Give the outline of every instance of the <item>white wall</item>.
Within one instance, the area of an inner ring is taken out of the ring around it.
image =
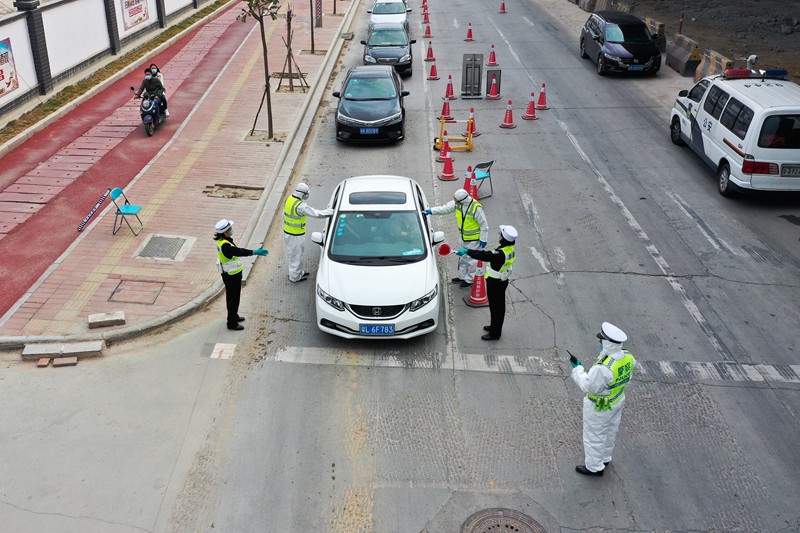
[[[26,19],[23,17],[18,20],[3,26],[0,29],[0,41],[10,37],[12,51],[16,70],[20,84],[17,89],[0,97],[0,106],[4,105],[25,94],[38,85],[28,34]]]
[[[165,10],[168,16],[189,5],[193,5],[193,0],[165,0]]]
[[[51,74],[54,77],[79,64],[91,57],[108,49],[110,45],[104,6],[102,0],[80,0],[70,2],[42,11],[43,23],[46,35]]]

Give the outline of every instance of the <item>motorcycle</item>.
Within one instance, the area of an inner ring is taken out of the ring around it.
[[[140,111],[141,117],[144,124],[147,135],[152,136],[156,127],[160,126],[167,118],[163,111],[161,104],[161,98],[157,96],[151,96],[145,92],[144,97],[134,95],[135,99],[141,98]],[[135,91],[134,87],[130,87],[131,91]]]

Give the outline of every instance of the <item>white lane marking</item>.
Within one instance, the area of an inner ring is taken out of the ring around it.
[[[235,352],[236,344],[216,343],[212,351],[211,355],[211,359],[220,359],[227,360],[232,359],[234,352]]]
[[[555,258],[558,263],[563,264],[566,262],[566,258],[564,250],[557,246],[554,249]]]
[[[696,225],[698,229],[714,248],[719,251],[723,250],[734,255],[745,255],[741,252],[738,252],[732,248],[722,239],[701,219],[681,196],[671,191],[665,192],[678,206],[681,211]]]
[[[548,267],[547,261],[545,257],[534,247],[529,247],[532,254],[537,260],[540,264],[544,272],[548,273],[552,271],[552,269]]]
[[[522,18],[524,21],[525,22],[531,26],[535,26],[535,23],[530,20],[526,17],[522,17]]]
[[[454,28],[458,29],[461,26],[456,18],[453,19],[453,24],[452,24]]]
[[[436,352],[422,356],[404,355],[378,355],[373,352],[342,351],[323,348],[287,346],[280,349],[273,359],[277,362],[291,364],[308,364],[328,366],[352,366],[441,370],[465,372],[476,372],[563,377],[569,373],[566,362],[562,363],[554,359],[535,356],[481,354],[456,354],[452,357]],[[800,383],[800,365],[761,365],[714,362],[656,361],[638,361],[633,378],[638,381],[653,381],[664,380],[680,382],[691,381],[768,382],[791,383]]]

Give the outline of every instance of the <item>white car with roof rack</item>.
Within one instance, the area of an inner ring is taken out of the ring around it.
[[[687,144],[716,172],[719,192],[726,197],[739,190],[778,191],[800,191],[800,86],[788,80],[788,73],[784,70],[770,70],[728,69],[723,74],[705,77],[691,89],[681,91],[671,111],[670,136],[673,143],[680,145]]]

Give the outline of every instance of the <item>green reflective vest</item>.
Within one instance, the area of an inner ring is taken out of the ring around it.
[[[505,261],[498,272],[493,270],[490,263],[487,267],[485,277],[488,278],[490,277],[499,279],[504,282],[508,277],[511,271],[512,265],[515,260],[515,251],[513,245],[508,245],[501,248],[501,249],[505,255]]]
[[[595,363],[605,366],[610,369],[613,375],[613,381],[606,386],[609,394],[603,395],[587,394],[588,399],[594,403],[596,411],[600,411],[609,410],[624,397],[624,389],[630,381],[635,363],[631,353],[626,350],[622,350],[623,357],[619,359],[614,359],[613,357],[601,355]]]
[[[225,243],[232,244],[227,239],[223,238],[217,241],[216,240],[218,259],[218,264],[221,271],[233,275],[242,272],[243,268],[241,259],[236,256],[230,259],[226,257],[222,251],[222,247]]]
[[[284,211],[284,232],[291,235],[304,235],[306,232],[305,228],[307,216],[301,215],[297,212],[297,206],[303,201],[291,195],[285,202]]]
[[[474,216],[478,208],[483,206],[475,200],[473,200],[467,208],[466,213],[462,213],[460,204],[456,204],[456,210],[454,211],[457,223],[463,241],[472,241],[479,240],[480,236],[480,224],[475,220]]]

